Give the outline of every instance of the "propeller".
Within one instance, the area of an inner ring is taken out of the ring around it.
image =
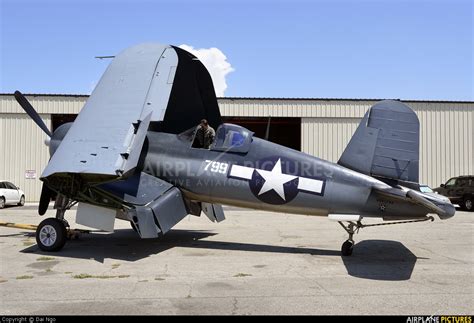
[[[23,109],[38,126],[51,138],[52,134],[39,115],[33,107],[22,93],[18,91],[15,91],[14,96],[17,101]]]
[[[14,96],[17,101],[23,109],[36,124],[47,134],[49,138],[45,142],[49,147],[51,157],[52,156],[69,129],[72,123],[64,124],[59,127],[53,134],[51,132],[45,124],[37,112],[22,93],[18,91],[15,91]],[[42,188],[39,206],[38,207],[38,212],[40,215],[44,215],[48,208],[49,203],[57,194],[49,188],[44,182]]]

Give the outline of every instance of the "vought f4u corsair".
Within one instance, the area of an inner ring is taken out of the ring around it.
[[[288,213],[323,216],[339,222],[349,236],[342,246],[342,255],[350,256],[354,245],[353,234],[366,225],[362,223],[362,218],[380,218],[392,224],[433,220],[428,214],[435,213],[443,220],[452,217],[456,210],[446,197],[424,191],[419,183],[419,122],[415,113],[407,106],[397,101],[381,101],[368,110],[337,163],[329,162],[256,137],[248,130],[238,125],[222,123],[211,77],[203,64],[193,55],[178,47],[146,42],[124,50],[113,59],[74,122],[63,124],[52,133],[23,95],[17,91],[15,97],[20,105],[47,135],[51,157],[40,178],[43,184],[38,213],[44,215],[51,200],[55,200],[56,217],[43,220],[37,228],[36,241],[43,251],[58,251],[65,245],[68,225],[64,218],[66,211],[78,202],[76,222],[94,228],[113,232],[115,219],[128,220],[141,238],[156,238],[166,233],[185,216],[205,214],[213,222],[225,219],[222,205],[226,205]],[[203,118],[215,129],[215,138],[209,148],[200,148],[195,145],[196,129]]]

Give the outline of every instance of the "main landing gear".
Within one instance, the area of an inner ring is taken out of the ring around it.
[[[36,238],[37,244],[41,250],[46,251],[58,251],[63,248],[66,242],[67,236],[67,224],[63,221],[56,218],[47,218],[41,222],[37,229],[36,234]]]
[[[63,218],[66,211],[77,203],[72,202],[67,198],[61,195],[58,195],[55,202],[54,208],[57,210],[55,218],[48,218],[42,221],[36,229],[36,241],[38,246],[41,250],[49,252],[61,250],[64,246],[67,239],[71,237],[71,233],[69,230],[69,223]]]
[[[340,221],[338,222],[349,235],[349,238],[342,244],[341,251],[342,256],[351,256],[352,254],[355,243],[353,239],[353,234],[358,233],[361,228],[386,225],[404,224],[409,223],[429,221],[429,220],[434,221],[434,218],[431,216],[424,218],[415,220],[403,221],[390,222],[386,223],[371,224],[365,225],[361,223],[361,221],[354,222],[349,220],[347,225]]]

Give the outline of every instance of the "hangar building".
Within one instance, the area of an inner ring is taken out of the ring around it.
[[[380,100],[368,99],[273,98],[236,98],[226,97],[217,99],[225,122],[240,124],[255,132],[257,137],[264,137],[268,119],[271,115],[270,140],[281,144],[336,163],[367,109]],[[474,102],[442,101],[402,101],[414,109],[419,118],[421,126],[420,151],[420,182],[435,187],[454,176],[474,174]],[[48,148],[44,143],[46,136],[23,111],[14,98],[13,94],[0,94],[0,179],[11,181],[25,191],[27,201],[32,202],[39,200],[41,185],[39,178],[49,158]],[[54,129],[63,123],[72,121],[85,103],[88,95],[73,95],[31,94],[26,96],[50,128]]]

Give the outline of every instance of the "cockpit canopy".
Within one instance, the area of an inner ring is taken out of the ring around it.
[[[252,132],[245,128],[234,124],[228,124],[224,123],[219,126],[216,132],[215,140],[209,149],[216,151],[236,152],[241,153],[245,153],[249,151],[251,142],[252,142],[253,132]]]
[[[253,136],[254,133],[243,127],[233,124],[227,124],[223,123],[217,129],[214,141],[210,146],[210,150],[241,153],[246,153],[249,151]],[[191,143],[190,145],[194,148],[199,148],[195,145],[197,140],[195,138],[198,125],[178,135],[180,139]]]

